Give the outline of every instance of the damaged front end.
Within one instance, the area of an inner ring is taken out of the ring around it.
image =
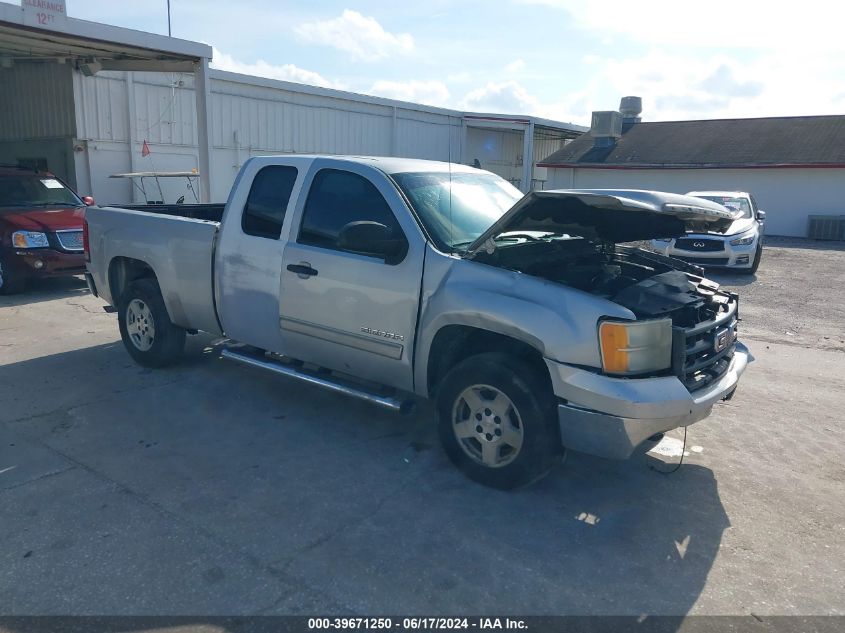
[[[465,256],[476,261],[559,283],[606,299],[631,310],[638,321],[671,319],[671,348],[664,337],[665,362],[653,365],[661,369],[637,372],[637,364],[616,368],[603,357],[605,374],[621,376],[676,376],[691,393],[713,384],[728,372],[737,342],[738,295],[721,290],[717,284],[702,277],[701,268],[628,244],[632,242],[684,234],[689,228],[716,227],[733,222],[735,213],[717,204],[681,195],[640,191],[545,191],[529,194],[470,246]]]

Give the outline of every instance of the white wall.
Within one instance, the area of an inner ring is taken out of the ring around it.
[[[845,215],[845,169],[788,168],[718,169],[627,169],[548,168],[549,182],[546,188],[623,188],[660,190],[679,193],[695,190],[738,190],[751,192],[767,215],[766,232],[771,235],[806,237],[807,231],[808,215],[825,214]]]
[[[497,174],[519,187],[523,176],[523,148],[524,132],[515,130],[467,127],[467,141],[466,162],[472,164],[474,159],[478,159],[482,168]]]

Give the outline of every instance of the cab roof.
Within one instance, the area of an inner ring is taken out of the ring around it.
[[[340,163],[351,163],[373,167],[387,174],[430,172],[477,173],[490,173],[485,170],[458,163],[420,159],[393,157],[342,155],[301,154],[286,154],[277,156],[269,155],[250,158],[254,160],[272,162],[272,158],[282,158],[286,160],[301,160],[305,161],[322,160]]]
[[[749,192],[739,191],[726,191],[708,190],[706,191],[695,191],[687,192],[685,195],[696,197],[701,196],[732,197],[750,197]]]

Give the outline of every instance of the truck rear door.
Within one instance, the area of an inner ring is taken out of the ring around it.
[[[397,190],[384,174],[368,166],[329,159],[318,159],[314,163],[302,190],[308,194],[301,197],[284,251],[280,295],[280,326],[285,354],[339,371],[407,390],[413,387],[412,355],[422,276],[425,240]],[[340,230],[349,223],[360,221],[378,222],[390,228],[394,236],[406,238],[409,247],[400,262],[346,251],[339,242]]]
[[[215,275],[217,286],[217,307],[220,321],[227,336],[267,350],[283,352],[279,329],[279,290],[282,267],[282,253],[289,229],[288,208],[293,207],[294,191],[303,180],[307,165],[296,159],[281,163],[275,157],[271,163],[266,159],[253,159],[246,165],[235,184],[225,215],[218,244]]]

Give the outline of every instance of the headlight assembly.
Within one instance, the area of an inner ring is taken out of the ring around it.
[[[730,244],[734,246],[740,246],[752,244],[756,237],[754,234],[751,234],[746,236],[734,239],[730,241]]]
[[[672,319],[662,319],[639,321],[604,321],[599,324],[599,340],[603,370],[608,374],[629,375],[653,372],[669,368],[671,364],[672,348]]]
[[[50,246],[46,233],[27,231],[17,231],[12,233],[12,244],[14,248],[41,248]]]

